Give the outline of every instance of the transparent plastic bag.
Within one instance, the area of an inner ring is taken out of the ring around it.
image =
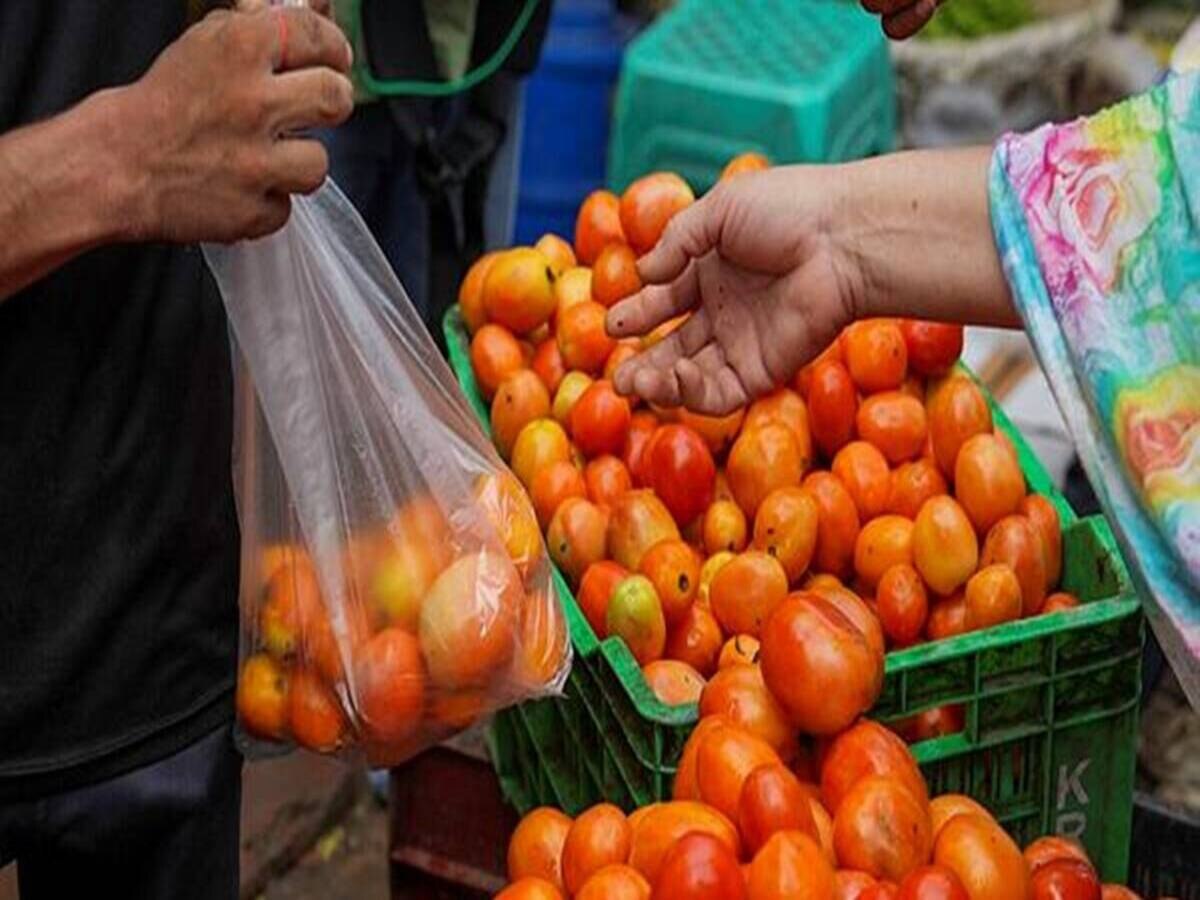
[[[314,196],[294,198],[291,219],[284,229],[261,240],[203,248],[229,313],[235,372],[234,482],[242,534],[241,589],[242,637],[238,695],[239,722],[251,751],[265,742],[293,742],[320,752],[363,753],[371,766],[390,766],[470,725],[487,713],[526,698],[559,691],[570,664],[570,645],[532,505],[475,420],[410,301],[356,211],[329,180]]]

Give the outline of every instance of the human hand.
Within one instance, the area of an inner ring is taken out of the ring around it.
[[[608,332],[619,337],[643,334],[671,318],[691,311],[685,323],[658,344],[619,367],[614,379],[617,390],[669,408],[683,404],[693,411],[716,415],[728,413],[787,380],[800,366],[827,346],[854,317],[856,297],[861,290],[857,266],[836,235],[835,183],[843,174],[839,168],[796,166],[743,175],[723,183],[672,219],[656,248],[638,261],[645,288],[608,311]]]
[[[327,154],[318,141],[288,136],[308,128],[337,125],[353,111],[353,95],[348,73],[352,54],[344,35],[318,9],[265,7],[250,11],[215,11],[167,47],[140,81],[113,92],[113,139],[126,183],[129,240],[230,241],[267,234],[284,225],[290,211],[290,193],[310,193],[323,183],[328,167]]]
[[[881,16],[883,28],[888,37],[898,40],[910,37],[918,32],[929,22],[943,0],[862,0],[862,5],[867,11]]]

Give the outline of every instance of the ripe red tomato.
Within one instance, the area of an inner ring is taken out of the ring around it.
[[[657,418],[653,413],[646,411],[639,411],[632,416],[624,446],[619,455],[629,471],[635,486],[640,487],[646,486],[642,464],[650,439],[659,427]]]
[[[1070,859],[1060,859],[1045,865],[1034,872],[1030,880],[1029,900],[1101,900],[1101,885],[1093,868],[1085,861]]]
[[[696,831],[686,834],[673,845],[664,858],[655,883],[652,896],[656,900],[745,900],[746,888],[738,861],[725,842],[710,834]]]
[[[958,876],[950,869],[935,865],[927,865],[912,871],[900,884],[897,900],[968,900],[968,895]]]
[[[827,458],[832,458],[840,448],[850,441],[854,435],[857,410],[857,395],[854,383],[847,368],[840,361],[831,359],[818,362],[812,370],[807,396],[810,428],[814,441]]]
[[[706,443],[695,431],[685,425],[669,424],[660,427],[652,437],[642,463],[643,474],[648,484],[658,495],[681,527],[686,526],[705,512],[712,500],[716,473],[714,461]]]
[[[909,368],[922,376],[935,376],[943,374],[951,368],[961,355],[963,346],[963,325],[919,320],[901,320],[900,326],[907,349]]]
[[[597,380],[585,390],[573,407],[570,418],[572,436],[579,449],[589,458],[607,454],[616,454],[622,451],[630,426],[631,412],[629,401],[617,394],[608,380]]]

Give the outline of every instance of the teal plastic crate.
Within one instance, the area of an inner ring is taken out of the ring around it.
[[[665,169],[679,173],[699,192],[710,188],[731,156],[750,150],[760,151],[776,162],[838,162],[891,151],[895,138],[895,86],[888,48],[877,18],[842,0],[684,0],[633,41],[626,53],[616,97],[609,155],[609,183],[617,192],[644,173]]]
[[[934,795],[963,792],[987,806],[1022,845],[1044,834],[1057,833],[1080,837],[1106,880],[1123,882],[1128,869],[1143,632],[1141,609],[1107,523],[1101,518],[1078,519],[1012,423],[989,397],[994,421],[1014,442],[1029,489],[1052,499],[1063,522],[1063,588],[1083,600],[1081,609],[1017,621],[987,630],[887,654],[884,688],[871,716],[889,723],[937,706],[963,705],[965,725],[960,733],[918,743],[912,748]],[[568,619],[575,655],[563,696],[519,705],[497,715],[488,742],[504,794],[522,813],[538,805],[553,805],[573,815],[604,799],[628,810],[670,797],[677,762],[698,715],[695,705],[667,706],[654,697],[629,649],[619,638],[598,639],[558,573],[555,579]],[[486,430],[489,416],[470,367],[467,337],[457,308],[450,309],[443,322],[451,365]]]

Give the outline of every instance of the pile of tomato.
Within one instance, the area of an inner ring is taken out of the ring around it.
[[[573,244],[548,234],[535,245],[487,254],[468,271],[459,295],[476,382],[489,403],[495,444],[531,497],[550,555],[571,583],[583,612],[598,636],[623,638],[659,699],[671,704],[702,702],[726,689],[717,670],[723,658],[761,662],[761,675],[792,727],[808,734],[835,734],[871,707],[881,690],[884,652],[1078,605],[1075,596],[1055,592],[1062,566],[1060,517],[1047,497],[1028,494],[1014,446],[993,425],[989,404],[974,380],[956,365],[962,350],[962,326],[880,318],[856,322],[787,385],[726,418],[648,407],[618,394],[611,383],[616,367],[682,324],[677,318],[642,339],[612,340],[604,328],[606,308],[640,290],[636,258],[655,245],[670,217],[693,201],[691,189],[675,174],[655,173],[633,183],[621,196],[596,190],[579,209]],[[956,710],[939,710],[912,724],[914,739],[955,727]],[[766,165],[761,159],[741,158],[730,167],[738,172]]]

